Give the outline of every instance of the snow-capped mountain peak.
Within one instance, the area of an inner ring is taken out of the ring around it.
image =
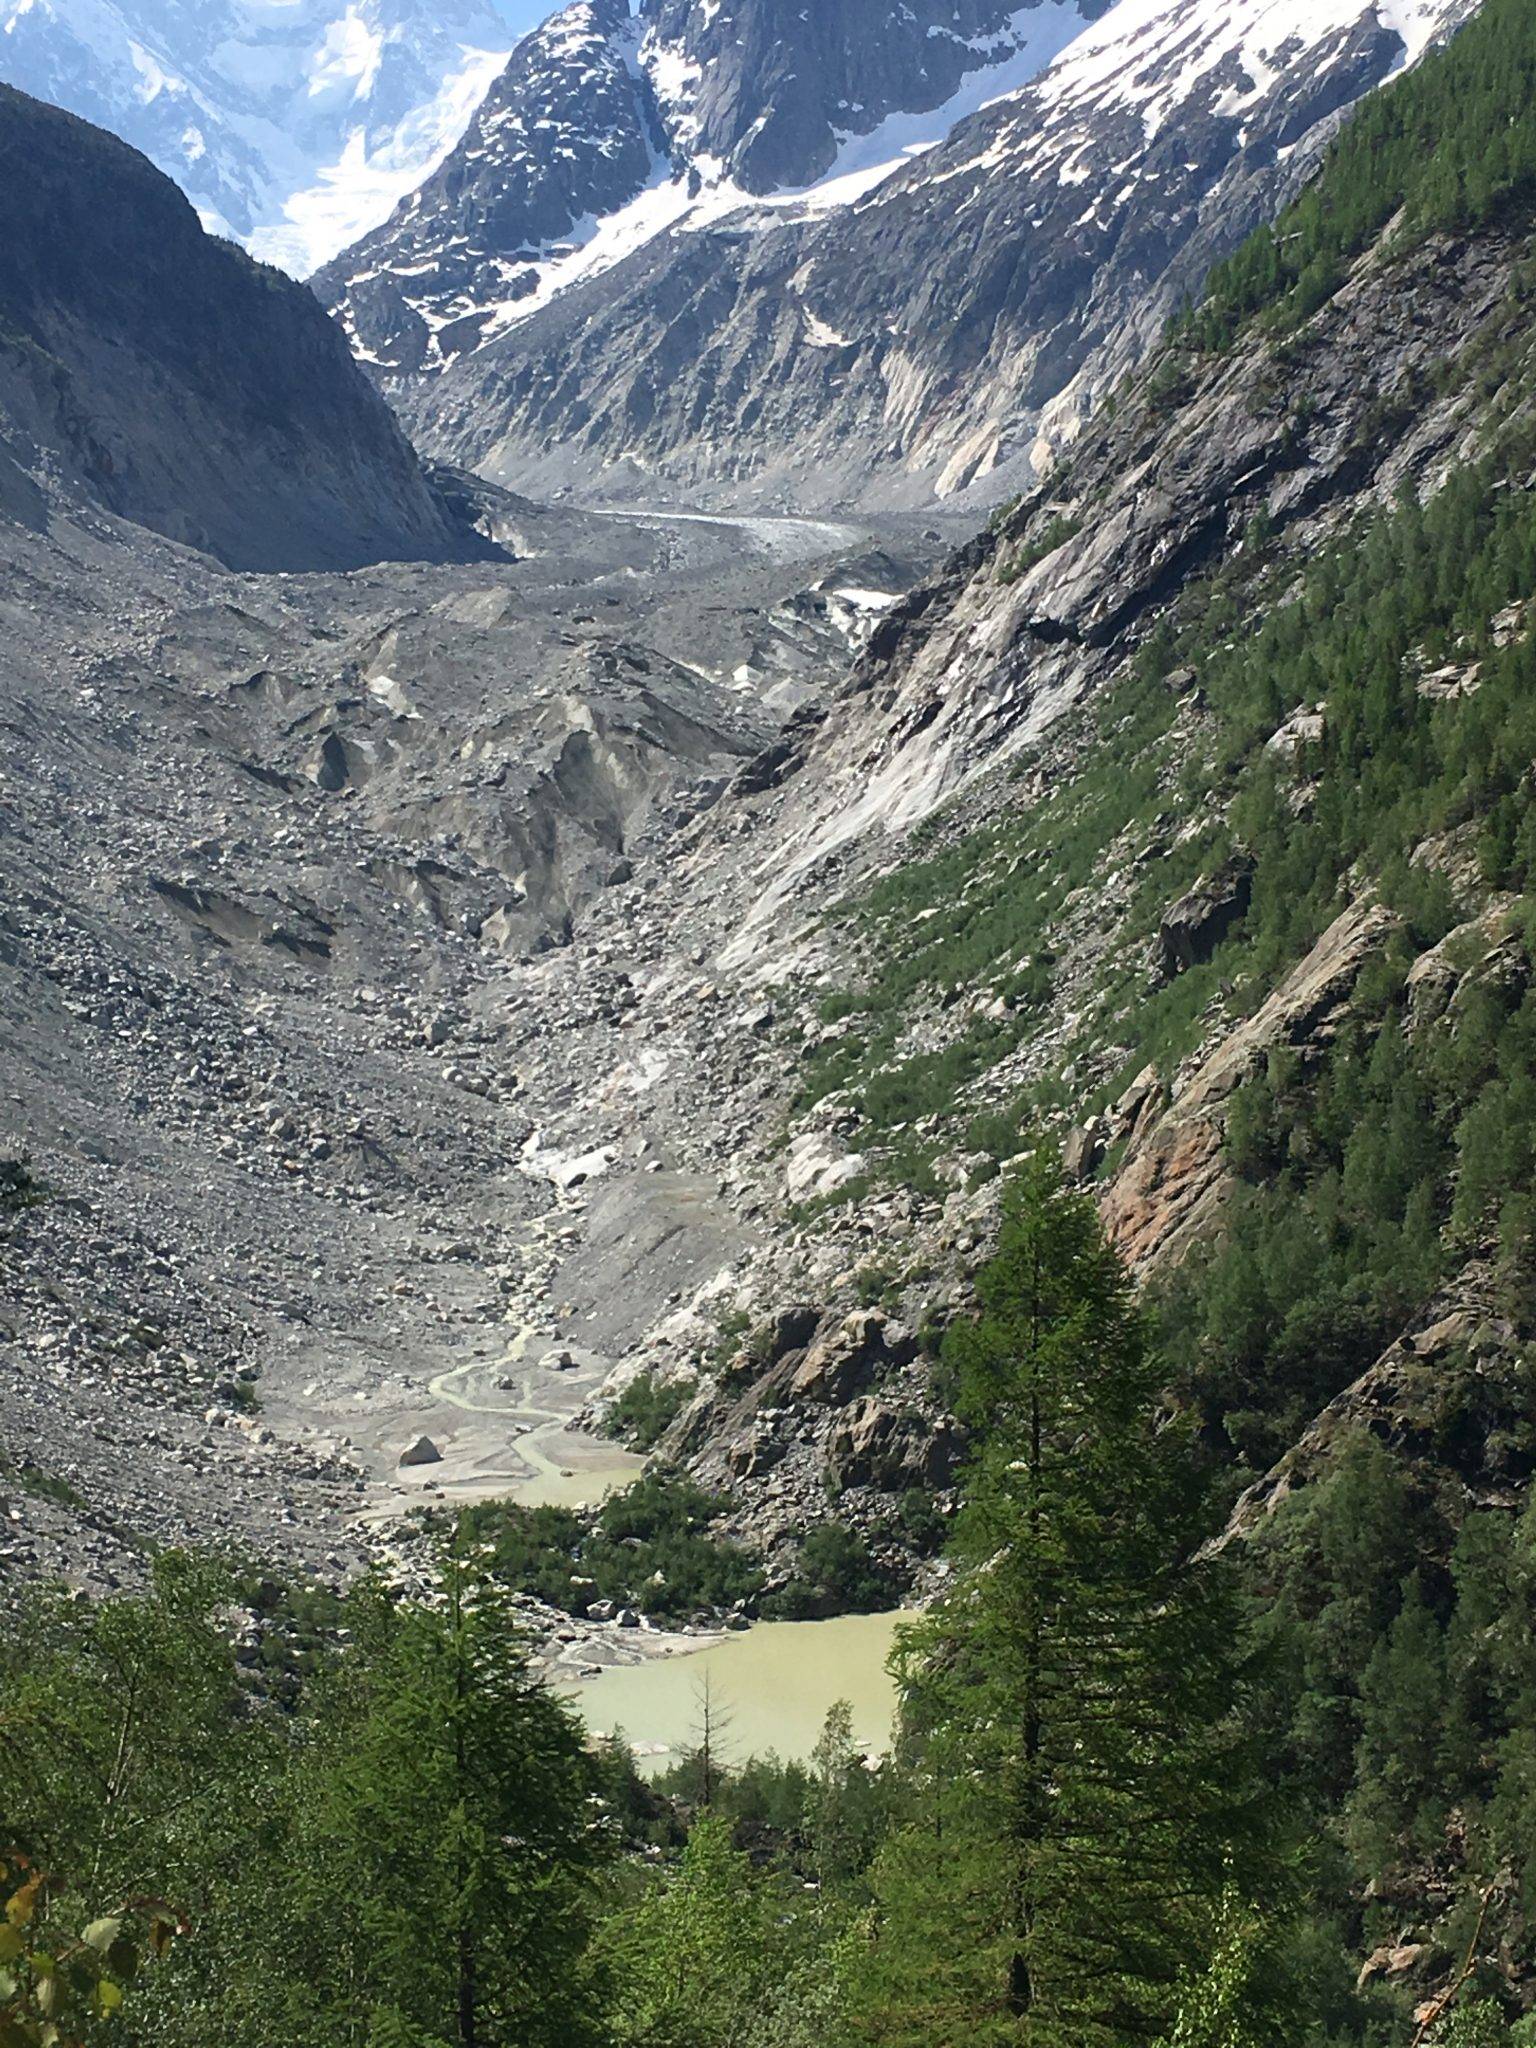
[[[0,0],[0,79],[117,132],[177,180],[210,225],[296,273],[307,272],[387,215],[453,147],[489,85],[505,64],[512,38],[491,0],[187,0]]]
[[[542,241],[525,243],[513,291],[461,211],[445,218],[437,194],[487,181],[477,214],[488,220],[499,167],[467,146],[447,161],[432,191],[317,279],[427,447],[537,491],[576,484],[609,496],[669,487],[729,504],[843,504],[850,494],[923,498],[1023,486],[1223,254],[1300,186],[1344,112],[1467,16],[1473,0],[1119,0],[1116,6],[886,0],[641,0],[642,40],[618,97],[637,134],[651,118],[661,149],[631,156],[629,189],[605,203],[589,188]],[[591,164],[607,127],[582,103],[549,108],[554,133],[584,135]]]
[[[802,214],[849,203],[947,135],[958,120],[1035,76],[1080,31],[1096,0],[914,0],[895,10],[884,0],[828,0],[816,11],[774,0],[643,0],[634,19],[625,0],[576,0],[520,43],[458,148],[393,218],[315,278],[317,290],[344,314],[362,358],[387,375],[440,369],[519,325],[571,287],[595,277],[671,227],[702,228],[750,206]]]

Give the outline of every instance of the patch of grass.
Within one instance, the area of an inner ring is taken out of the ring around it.
[[[9,1477],[22,1492],[32,1497],[76,1510],[85,1510],[87,1501],[68,1480],[24,1459],[17,1464],[0,1467],[0,1476]]]
[[[641,1373],[627,1386],[614,1404],[604,1423],[604,1433],[641,1451],[652,1450],[688,1402],[694,1390],[691,1385],[681,1381],[659,1382],[653,1373]]]
[[[17,1158],[0,1158],[0,1217],[16,1214],[42,1200],[44,1191],[32,1174],[28,1162]]]
[[[1010,585],[1063,546],[1081,530],[1082,520],[1080,516],[1055,515],[1037,537],[999,565],[997,574],[1000,583]]]

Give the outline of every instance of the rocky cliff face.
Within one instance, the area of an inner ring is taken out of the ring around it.
[[[518,302],[475,311],[464,258],[455,258],[450,348],[430,358],[437,376],[387,374],[420,363],[407,307],[382,326],[368,306],[418,295],[417,240],[431,228],[415,215],[340,261],[322,282],[425,445],[536,489],[573,486],[609,495],[666,489],[720,503],[919,503],[973,489],[992,498],[1023,481],[1137,357],[1210,265],[1297,188],[1342,111],[1467,13],[1465,0],[1212,5],[1209,0],[1122,4],[1089,23],[1057,5],[943,21],[921,10],[847,7],[781,22],[779,9],[742,3],[730,10],[654,8],[638,55],[665,132],[669,169],[621,214],[583,223],[579,251],[549,261]]]
[[[652,90],[636,60],[639,41],[625,0],[581,0],[523,39],[486,97],[458,149],[382,228],[317,275],[312,282],[322,299],[340,306],[363,361],[390,378],[442,365],[473,349],[537,295],[548,262],[581,241],[580,225],[616,213],[650,182],[664,144]]]
[[[884,0],[833,0],[813,10],[785,0],[642,0],[640,11],[647,27],[642,59],[657,85],[673,150],[698,164],[703,176],[724,176],[747,194],[761,195],[810,185],[834,171],[846,146],[875,132],[893,115],[924,115],[949,106],[968,78],[992,79],[992,91],[1002,89],[1019,57],[1038,68],[1046,52],[1106,7],[1107,0],[1040,0],[1021,6],[1014,0],[920,0],[894,9]]]
[[[393,556],[443,557],[481,544],[434,492],[390,413],[352,362],[343,337],[304,289],[204,233],[186,199],[144,159],[99,129],[0,87],[0,171],[9,197],[0,235],[0,413],[10,500],[33,524],[45,521],[48,497],[60,507],[83,499],[245,568],[337,567]]]

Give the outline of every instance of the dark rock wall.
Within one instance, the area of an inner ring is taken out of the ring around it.
[[[114,512],[248,569],[340,567],[391,556],[446,556],[466,545],[387,408],[354,364],[343,335],[304,288],[207,234],[174,184],[116,138],[8,88],[0,87],[0,414],[14,461],[85,493]]]

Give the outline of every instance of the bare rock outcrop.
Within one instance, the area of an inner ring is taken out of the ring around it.
[[[877,1310],[862,1310],[854,1313],[809,1348],[789,1384],[790,1398],[840,1406],[861,1390],[885,1367],[908,1363],[917,1348],[911,1334]]]
[[[1154,952],[1154,969],[1161,980],[1170,980],[1208,959],[1246,915],[1251,900],[1254,864],[1250,855],[1234,854],[1214,873],[1169,905],[1160,922]]]
[[[1396,925],[1394,914],[1379,905],[1360,900],[1343,912],[1253,1016],[1230,1032],[1186,1074],[1160,1114],[1156,1096],[1147,1092],[1135,1112],[1125,1157],[1101,1200],[1109,1236],[1138,1271],[1177,1257],[1210,1228],[1228,1194],[1230,1178],[1223,1151],[1227,1111],[1235,1091],[1260,1068],[1269,1052],[1284,1045],[1308,1059],[1323,1051],[1363,967]]]
[[[950,1424],[935,1425],[927,1418],[895,1409],[873,1397],[862,1397],[840,1414],[828,1446],[828,1471],[841,1486],[865,1486],[886,1494],[914,1487],[942,1487],[952,1476],[959,1448],[958,1434]]]

